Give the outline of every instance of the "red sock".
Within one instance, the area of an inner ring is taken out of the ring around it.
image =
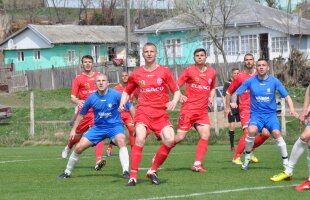
[[[151,170],[157,171],[157,170],[164,162],[168,156],[170,152],[173,147],[169,147],[164,144],[162,144],[156,153],[156,155],[155,155],[152,163]]]
[[[137,180],[138,168],[142,158],[142,153],[143,147],[137,146],[138,145],[133,145],[131,153],[131,167],[130,178],[133,178]]]
[[[255,138],[254,143],[253,149],[257,148],[258,147],[264,143],[270,136],[270,134],[261,134],[259,135]]]
[[[243,152],[245,148],[245,140],[248,134],[248,132],[246,131],[244,131],[244,134],[240,139],[238,143],[238,144],[234,158],[233,158],[234,160],[241,157],[241,155]]]
[[[104,149],[104,141],[102,141],[98,143],[95,147],[96,161],[97,163],[100,159],[101,160]]]
[[[130,145],[132,149],[133,147],[133,146],[135,143],[134,128],[134,126],[127,126],[129,137]]]
[[[203,159],[207,151],[208,147],[208,140],[204,139],[200,139],[197,145],[196,150],[196,157],[195,161],[199,161],[202,162]]]
[[[74,138],[69,141],[68,148],[71,149],[72,149],[73,146],[80,141],[81,138],[74,137]]]
[[[112,150],[113,146],[114,145],[110,144],[108,145],[108,149]]]

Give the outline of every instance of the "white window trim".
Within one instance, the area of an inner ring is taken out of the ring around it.
[[[179,38],[175,37],[177,38],[170,38],[165,40],[165,47],[167,50],[167,54],[168,58],[173,58],[173,53],[168,52],[168,48],[169,50],[168,46],[172,48],[172,43],[168,45],[167,43],[168,41],[172,42],[173,40],[178,41],[176,40],[180,40],[179,47],[179,53],[177,49],[178,49],[178,43],[176,43],[175,51],[176,53],[175,58],[181,58],[182,56],[182,40],[183,39]]]
[[[34,58],[35,61],[37,61],[41,60],[41,51],[39,50],[33,50]],[[37,56],[38,55],[40,56]],[[37,58],[38,57],[40,58]]]
[[[24,51],[17,51],[17,61],[20,62],[24,62],[25,60],[25,55]],[[21,58],[23,59],[20,59]]]
[[[73,63],[74,63],[76,58],[76,54],[75,50],[69,50],[67,51],[68,55],[68,62]],[[73,52],[73,56],[69,54],[72,54]],[[71,60],[70,58],[71,56]]]

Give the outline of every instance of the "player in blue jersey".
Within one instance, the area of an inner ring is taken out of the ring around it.
[[[303,154],[305,147],[308,146],[308,150],[307,161],[309,172],[309,176],[304,182],[300,184],[295,187],[295,190],[299,191],[306,190],[310,190],[310,85],[309,85],[306,91],[304,99],[304,103],[302,112],[300,116],[299,117],[301,121],[307,124],[306,128],[304,130],[293,146],[289,160],[289,162],[285,170],[279,174],[276,175],[272,177],[271,178],[272,181],[276,182],[284,180],[291,180],[292,178],[294,167],[302,154]]]
[[[108,87],[108,80],[107,76],[103,74],[100,74],[95,77],[95,82],[97,89],[97,91],[90,95],[86,100],[79,114],[76,119],[73,127],[70,133],[70,138],[74,137],[76,133],[76,129],[83,117],[88,111],[91,107],[94,112],[94,126],[87,131],[77,145],[75,149],[72,153],[68,161],[66,168],[64,172],[58,176],[58,179],[69,178],[73,169],[79,160],[82,152],[88,148],[97,144],[104,139],[108,138],[119,147],[119,156],[123,171],[123,178],[129,178],[129,157],[125,139],[127,139],[125,135],[122,121],[118,109],[120,102],[121,97],[121,93],[115,90]],[[134,108],[128,101],[126,104],[126,109],[130,109],[129,110],[132,116],[134,116]],[[105,165],[104,161],[101,165]]]
[[[288,104],[290,111],[290,113],[296,117],[298,117],[298,115],[295,111],[292,100],[288,93],[280,81],[276,78],[268,74],[269,68],[268,62],[264,59],[259,59],[257,62],[256,67],[258,74],[255,76],[246,80],[236,91],[238,95],[242,95],[245,91],[250,90],[250,111],[249,132],[246,138],[245,155],[245,159],[242,165],[242,169],[248,169],[251,158],[250,153],[253,147],[254,143],[255,136],[265,128],[272,134],[280,151],[283,160],[283,164],[285,167],[288,163],[288,156],[286,144],[281,134],[280,129],[280,125],[279,121],[277,117],[276,102],[276,92],[277,90],[283,99],[284,97]]]

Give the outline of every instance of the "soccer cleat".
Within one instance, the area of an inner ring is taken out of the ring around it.
[[[136,186],[136,180],[133,178],[131,178],[126,185],[127,186]]]
[[[112,147],[108,147],[106,153],[107,157],[111,157],[112,155]]]
[[[72,149],[67,148],[69,147],[67,146],[63,149],[62,154],[62,158],[65,158],[63,159],[67,158],[71,150]]]
[[[100,171],[106,164],[106,160],[105,159],[101,159],[103,160],[100,160],[96,163],[95,168],[96,171]]]
[[[63,179],[70,178],[70,175],[68,173],[64,172],[60,174],[57,178],[58,179]]]
[[[124,177],[122,178],[129,179],[130,177],[130,175],[128,171],[124,171],[122,176]]]
[[[304,181],[304,182],[300,184],[295,187],[295,190],[298,191],[310,190],[310,182],[308,178]]]
[[[230,164],[241,165],[243,164],[240,157],[238,158],[234,159],[230,162],[232,163]]]
[[[251,162],[256,163],[258,163],[259,162],[257,158],[253,153],[252,151],[250,155],[251,155]]]
[[[246,170],[247,170],[250,164],[251,159],[250,161],[250,159],[245,159],[241,167],[241,169]]]
[[[278,182],[284,180],[292,180],[292,175],[290,175],[284,172],[280,172],[282,173],[277,174],[270,178],[270,180],[274,182]]]
[[[192,171],[195,172],[207,172],[207,170],[203,168],[203,165],[201,164],[199,165],[193,165],[192,167]]]
[[[157,176],[156,172],[152,171],[153,170],[148,170],[147,174],[146,175],[147,178],[150,179],[151,183],[154,185],[159,185],[160,183],[160,182]]]

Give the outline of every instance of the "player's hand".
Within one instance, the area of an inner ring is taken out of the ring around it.
[[[85,102],[84,100],[78,100],[78,104],[77,104],[79,108],[82,108]]]
[[[226,108],[224,110],[224,116],[226,119],[231,112],[231,110],[230,106],[226,106]]]
[[[238,104],[234,102],[230,103],[231,108],[238,108]]]
[[[180,102],[183,103],[187,101],[187,97],[186,96],[181,94],[180,97]]]
[[[75,137],[76,133],[76,131],[74,130],[72,130],[70,131],[69,140],[71,140]]]
[[[124,104],[120,104],[118,110],[119,112],[123,112],[125,109],[125,105]]]
[[[166,104],[166,106],[168,111],[170,111],[174,110],[177,104],[177,102],[173,100],[169,102]]]
[[[291,113],[290,114],[295,117],[298,118],[299,118],[299,114],[293,110],[289,112]]]

